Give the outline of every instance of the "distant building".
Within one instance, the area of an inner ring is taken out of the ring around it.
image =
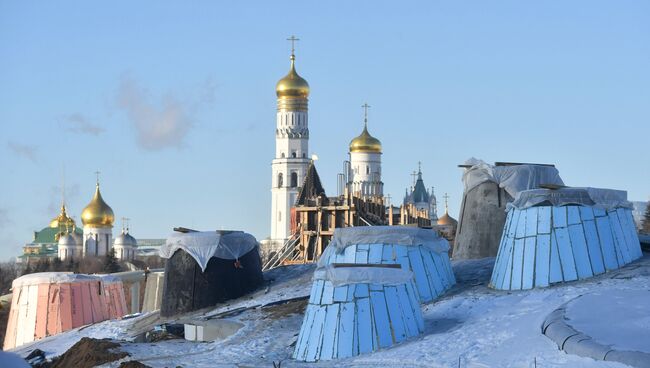
[[[632,202],[633,206],[633,212],[632,210],[633,217],[635,221],[636,227],[639,228],[641,227],[641,224],[645,215],[646,209],[648,205],[650,202],[638,201],[634,201]]]

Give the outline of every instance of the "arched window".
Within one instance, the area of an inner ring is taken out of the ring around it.
[[[296,172],[292,172],[291,174],[290,183],[292,188],[293,188],[297,187],[298,177]]]
[[[369,166],[366,166],[366,174],[370,174],[370,171]]]
[[[296,157],[296,153],[294,150],[292,153],[292,158],[296,158],[297,156]]]
[[[285,154],[283,151],[281,154],[281,158],[285,158]]]
[[[283,185],[283,174],[281,173],[278,174],[277,183],[277,187],[282,187]]]
[[[282,220],[282,212],[280,211],[278,211],[278,222],[281,222]]]
[[[306,157],[306,153],[303,152],[302,154],[302,158],[305,158]]]

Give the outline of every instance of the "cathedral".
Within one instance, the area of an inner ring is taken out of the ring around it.
[[[436,195],[425,187],[420,169],[412,187],[406,193],[403,203],[397,207],[387,203],[382,176],[381,158],[383,153],[381,141],[370,134],[368,127],[368,104],[363,105],[364,112],[363,131],[349,142],[348,159],[344,164],[345,170],[338,175],[338,195],[330,198],[326,195],[313,161],[309,153],[308,100],[310,89],[308,82],[297,73],[294,43],[297,39],[293,36],[289,39],[292,43],[289,72],[276,85],[277,106],[275,140],[275,156],[272,161],[271,210],[271,236],[261,242],[263,256],[267,261],[265,267],[269,268],[281,264],[315,261],[331,239],[335,228],[354,226],[403,225],[438,228]],[[445,234],[451,234],[455,229],[447,213],[443,219]]]
[[[129,234],[128,227],[123,228],[119,235],[113,240],[113,228],[115,217],[112,209],[104,200],[101,194],[99,180],[97,180],[94,194],[91,200],[81,213],[82,228],[78,228],[74,219],[69,216],[66,209],[65,200],[62,200],[60,212],[46,227],[39,231],[35,231],[33,241],[23,246],[23,254],[16,260],[21,263],[29,263],[44,259],[53,260],[57,258],[63,261],[88,257],[100,257],[105,255],[113,249],[118,260],[127,261],[135,258],[137,243],[136,239]]]

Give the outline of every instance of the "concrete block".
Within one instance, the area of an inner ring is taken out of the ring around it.
[[[238,322],[230,320],[219,319],[219,320],[198,321],[185,324],[185,339],[191,341],[209,341],[222,340],[236,333],[244,325]]]
[[[622,363],[637,368],[650,368],[650,355],[649,353],[634,351],[611,351],[606,355],[605,360],[608,361],[614,361]]]
[[[545,335],[555,342],[558,346],[558,348],[562,350],[567,339],[579,333],[565,324],[565,323],[559,321],[550,324],[546,329]]]
[[[604,360],[606,355],[611,350],[610,347],[602,345],[594,341],[590,338],[582,334],[578,334],[570,337],[565,341],[563,350],[567,353],[591,358],[595,360]]]

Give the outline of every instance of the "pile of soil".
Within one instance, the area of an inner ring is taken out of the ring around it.
[[[62,355],[54,360],[49,368],[67,368],[71,367],[80,368],[91,368],[103,364],[115,361],[130,355],[119,350],[120,344],[106,339],[102,340],[84,337],[75,344]],[[129,366],[132,367],[139,367],[137,366]]]
[[[137,361],[133,360],[135,361],[122,362],[118,368],[152,368],[138,361]]]
[[[308,298],[302,298],[302,297],[287,301],[283,301],[276,303],[272,303],[263,307],[262,310],[266,312],[267,314],[266,318],[276,320],[288,316],[292,314],[301,314],[305,312],[306,307],[308,303]]]

